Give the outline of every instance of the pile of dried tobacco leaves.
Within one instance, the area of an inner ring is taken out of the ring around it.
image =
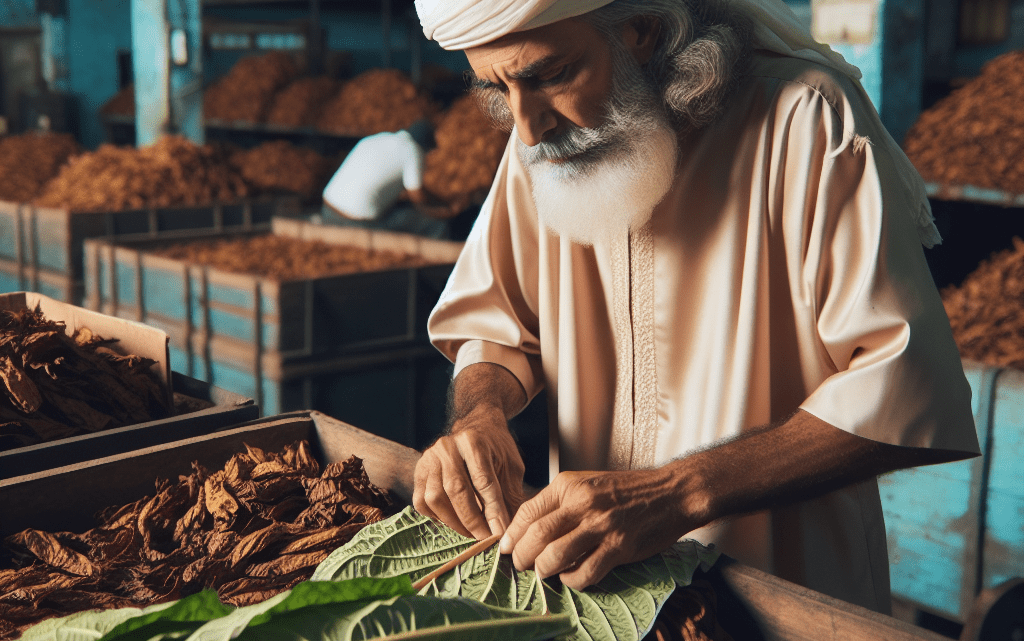
[[[386,492],[371,484],[358,457],[329,465],[321,471],[305,440],[289,446],[281,453],[269,453],[247,445],[247,452],[237,454],[219,471],[211,473],[194,462],[192,475],[179,477],[178,482],[157,481],[156,494],[124,506],[108,508],[97,515],[100,525],[83,534],[26,530],[5,539],[11,558],[0,572],[0,639],[13,638],[40,620],[86,610],[144,606],[179,599],[207,588],[216,589],[222,602],[238,606],[258,603],[309,578],[318,564],[368,524],[381,520],[392,503]]]
[[[310,279],[348,274],[414,267],[430,264],[428,260],[416,255],[382,249],[369,249],[356,246],[331,244],[323,241],[297,238],[281,235],[268,234],[255,236],[244,236],[176,243],[148,250],[149,254],[177,260],[193,265],[203,265],[235,273],[258,275],[280,281]]]
[[[966,277],[960,286],[949,286],[942,291],[942,298],[961,356],[994,366],[1024,369],[1024,240],[1015,236],[1012,248],[993,253],[988,259],[982,261],[976,270]]]
[[[83,329],[68,337],[64,322],[48,320],[37,310],[0,311],[0,451],[164,418],[171,415],[171,409],[167,407],[165,391],[148,370],[154,361],[137,356],[118,354],[106,347],[117,339],[104,340]]]

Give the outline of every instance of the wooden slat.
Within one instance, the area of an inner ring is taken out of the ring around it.
[[[770,641],[950,641],[946,637],[895,619],[805,588],[744,565],[723,556],[710,573],[720,575],[713,580],[719,601],[719,615],[722,626],[737,639],[762,639]]]

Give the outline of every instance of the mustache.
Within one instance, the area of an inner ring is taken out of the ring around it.
[[[591,128],[586,128],[573,126],[532,147],[519,143],[520,159],[528,166],[543,162],[560,164],[565,163],[582,166],[591,165],[616,149],[616,145],[622,142],[614,128],[607,125]]]

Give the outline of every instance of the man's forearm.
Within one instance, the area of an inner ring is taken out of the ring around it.
[[[667,464],[685,511],[705,523],[729,516],[756,511],[813,497],[892,470],[965,458],[970,454],[923,448],[901,447],[872,441],[841,430],[801,410],[782,424],[752,433]]]
[[[458,430],[458,425],[461,420],[476,412],[498,412],[506,421],[521,411],[526,404],[527,398],[525,391],[516,377],[504,367],[493,363],[482,362],[470,365],[461,371],[452,384],[449,401],[449,432]]]

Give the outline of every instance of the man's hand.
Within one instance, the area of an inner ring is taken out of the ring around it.
[[[518,569],[534,569],[543,577],[559,574],[564,584],[579,589],[597,582],[617,565],[643,559],[665,549],[686,533],[719,519],[804,500],[895,469],[958,460],[974,454],[883,444],[845,432],[801,410],[781,424],[753,431],[673,461],[657,469],[616,472],[562,472],[553,483],[520,507],[499,546],[502,553],[511,553]]]
[[[520,383],[506,368],[490,363],[476,363],[465,368],[453,382],[451,413],[453,422],[448,434],[440,438],[423,454],[415,469],[414,507],[424,516],[440,520],[463,535],[481,539],[504,532],[523,499],[524,464],[506,421],[526,405],[526,395]]]
[[[559,574],[563,583],[575,589],[582,589],[597,582],[617,565],[645,559],[669,547],[682,535],[700,525],[685,516],[678,489],[679,482],[667,468],[614,472],[562,472],[534,498],[522,505],[502,539],[500,552],[513,554],[513,561],[520,570],[534,568],[542,578]]]
[[[525,468],[516,444],[508,430],[505,418],[498,410],[480,409],[453,426],[452,434],[442,437],[423,454],[416,467],[413,505],[422,515],[442,521],[463,535],[481,539],[504,532],[523,500],[522,487]]]

